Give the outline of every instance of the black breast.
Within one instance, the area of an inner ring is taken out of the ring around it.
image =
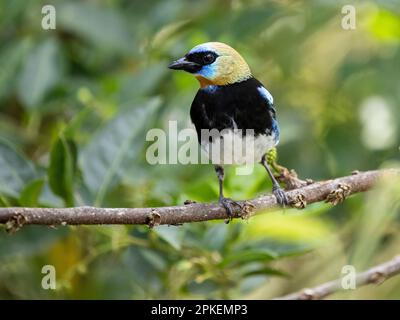
[[[212,86],[198,91],[192,104],[190,113],[192,121],[195,125],[199,141],[200,137],[201,129],[216,129],[220,131],[227,128],[233,128],[242,129],[244,135],[246,129],[253,129],[256,135],[269,133],[273,128],[275,117],[275,111],[271,102],[262,95],[258,89],[263,87],[261,83],[253,77],[249,79],[238,83],[222,86]]]

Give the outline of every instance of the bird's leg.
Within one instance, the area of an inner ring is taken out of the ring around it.
[[[263,155],[262,160],[261,158],[261,163],[267,171],[268,174],[272,182],[273,187],[272,188],[272,192],[276,198],[278,203],[282,206],[284,206],[288,204],[288,200],[286,195],[284,191],[281,188],[275,177],[272,172],[267,162],[266,155]]]
[[[232,220],[234,211],[232,206],[237,206],[242,209],[242,206],[237,202],[229,198],[225,198],[223,194],[223,188],[224,174],[224,170],[223,166],[215,165],[215,170],[218,178],[219,184],[219,204],[223,206],[225,209],[228,215],[230,220]]]
[[[265,156],[266,157],[267,165],[276,172],[275,178],[279,181],[285,184],[285,190],[291,190],[296,189],[313,183],[313,181],[309,179],[305,180],[299,179],[297,173],[292,169],[290,170],[287,168],[278,164],[277,161],[278,156],[276,148],[271,148]]]

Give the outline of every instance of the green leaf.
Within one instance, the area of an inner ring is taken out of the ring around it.
[[[268,250],[245,250],[247,251],[242,251],[231,254],[226,257],[221,261],[219,265],[220,267],[224,267],[230,265],[240,265],[245,264],[251,262],[263,262],[270,261],[276,259],[277,256],[272,251]]]
[[[122,104],[130,103],[132,101],[137,101],[139,98],[144,97],[149,94],[151,94],[152,90],[155,90],[167,72],[165,65],[168,63],[164,61],[163,62],[148,66],[145,68],[134,74],[130,73],[121,77],[121,89],[119,93],[119,98]]]
[[[212,250],[222,250],[224,247],[228,238],[229,228],[226,228],[226,225],[219,223],[214,225],[213,225],[207,229],[207,231],[204,236],[204,247],[209,249]]]
[[[54,194],[49,185],[48,179],[44,184],[43,187],[42,192],[38,201],[41,205],[41,206],[50,207],[62,207],[64,202],[61,198]]]
[[[24,187],[27,182],[35,178],[36,174],[33,164],[23,156],[10,144],[4,140],[0,138],[0,193],[18,198],[20,192]]]
[[[25,63],[19,76],[18,93],[24,105],[31,109],[41,103],[46,93],[54,87],[60,79],[61,73],[60,52],[58,42],[51,38],[39,44],[39,45],[32,50]]]
[[[0,207],[9,207],[11,206],[7,198],[0,193]]]
[[[70,121],[63,131],[64,135],[67,139],[70,138],[72,139],[74,137],[81,131],[82,131],[82,127],[87,119],[93,115],[93,111],[92,109],[87,107],[78,112]]]
[[[268,267],[262,267],[262,268],[246,272],[241,275],[244,277],[259,275],[270,275],[284,277],[290,277],[290,275],[289,274],[285,272],[274,268]]]
[[[84,148],[80,154],[79,160],[85,182],[91,192],[95,197],[95,205],[101,206],[105,195],[110,189],[118,183],[128,167],[132,166],[135,160],[142,156],[139,152],[145,140],[145,130],[150,129],[149,124],[155,111],[159,106],[161,101],[158,99],[153,99],[142,106],[137,106],[128,110],[124,110],[118,114],[115,118],[102,128],[99,131],[88,145]]]
[[[184,235],[184,229],[182,228],[177,227],[173,226],[160,226],[154,229],[154,231],[163,239],[173,247],[174,249],[179,250],[181,249]]]
[[[166,262],[164,258],[161,253],[153,250],[145,249],[139,249],[140,254],[141,254],[146,261],[155,269],[160,272],[165,270],[166,266]]]
[[[164,48],[167,41],[169,40],[176,34],[181,30],[182,30],[190,24],[191,20],[189,19],[183,19],[185,20],[178,21],[174,21],[162,27],[153,38],[152,43],[153,48]]]
[[[19,201],[21,206],[30,207],[34,207],[38,206],[38,200],[41,194],[43,189],[44,181],[43,179],[39,179],[31,182],[27,184],[21,192]]]
[[[31,46],[31,42],[27,40],[23,40],[11,44],[5,48],[5,50],[0,53],[0,99],[13,92],[13,87],[15,84],[17,71],[20,64],[23,59],[27,54],[28,50]]]
[[[63,198],[66,206],[74,206],[74,197],[73,195],[77,156],[77,148],[73,141],[65,139],[65,137],[61,135],[57,140],[53,146],[50,155],[50,164],[48,170],[49,185],[52,191],[57,195]]]
[[[48,227],[38,226],[26,226],[13,235],[11,235],[0,231],[0,261],[17,256],[22,256],[26,259],[27,257],[46,251],[59,240],[66,236],[69,232],[69,228],[49,229]]]
[[[106,8],[86,3],[74,2],[63,3],[57,11],[57,22],[60,27],[81,37],[100,47],[115,51],[124,52],[129,52],[132,47],[133,36],[128,32],[129,27],[123,15],[116,10]]]

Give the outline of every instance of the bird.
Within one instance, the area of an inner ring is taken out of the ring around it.
[[[168,67],[174,70],[182,70],[194,75],[198,80],[200,87],[191,105],[190,116],[196,130],[199,144],[208,154],[214,165],[219,184],[219,204],[224,207],[228,215],[232,219],[235,205],[241,207],[238,202],[224,196],[223,185],[226,161],[219,155],[219,159],[210,154],[215,144],[219,143],[217,150],[221,152],[225,151],[234,153],[232,164],[243,164],[247,158],[237,156],[234,143],[230,150],[225,144],[221,147],[221,141],[238,141],[244,144],[254,163],[259,163],[265,168],[272,183],[272,192],[278,204],[284,207],[288,202],[287,196],[275,178],[267,161],[267,153],[279,143],[280,132],[273,97],[263,84],[253,76],[249,66],[241,55],[229,45],[219,42],[208,42],[197,45],[181,58],[172,62]],[[204,138],[202,134],[204,130],[214,130],[215,134]],[[252,147],[248,148],[250,140]]]

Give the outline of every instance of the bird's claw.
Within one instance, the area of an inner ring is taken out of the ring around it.
[[[273,194],[276,198],[278,204],[283,207],[287,206],[289,202],[285,192],[279,187],[274,187],[272,191]]]
[[[242,209],[242,205],[239,203],[229,198],[222,198],[219,200],[219,204],[223,206],[227,212],[228,218],[225,223],[229,223],[233,218],[234,214],[234,208],[232,207],[236,206],[240,208],[241,211]]]

